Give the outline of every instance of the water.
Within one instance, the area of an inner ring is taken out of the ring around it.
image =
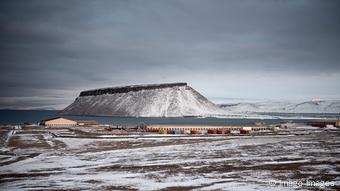
[[[57,110],[0,110],[0,124],[7,124],[12,123],[10,124],[17,123],[36,123],[42,120],[43,119],[51,118],[57,116],[59,111]]]
[[[95,120],[102,124],[129,125],[134,125],[142,123],[149,124],[184,124],[207,125],[253,125],[257,123],[268,124],[276,124],[290,121],[298,123],[303,123],[309,121],[305,119],[284,120],[282,119],[237,119],[215,118],[196,118],[192,117],[188,118],[177,117],[171,118],[157,118],[153,117],[149,118],[141,117],[109,117],[87,116],[73,116],[63,116],[70,119]],[[37,123],[41,120],[59,116],[59,110],[0,110],[0,124],[12,124],[33,123]],[[320,117],[337,117],[340,115],[326,114],[316,114]],[[313,114],[309,114],[307,115],[303,115],[308,117],[313,116]]]

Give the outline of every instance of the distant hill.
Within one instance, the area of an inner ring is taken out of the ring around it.
[[[244,102],[228,104],[221,104],[220,107],[229,112],[238,113],[242,113],[265,112],[269,112],[292,113],[340,113],[340,100],[317,100],[313,101],[305,101],[301,102],[293,101],[289,102],[275,101],[270,101],[248,102]]]
[[[160,84],[138,85],[118,87],[97,89],[85,91],[81,92],[74,102],[63,110],[61,114],[84,115],[113,116],[129,116],[152,117],[171,117],[194,116],[211,116],[217,114],[226,113],[223,109],[211,102],[206,98],[185,83],[172,83],[170,84]]]

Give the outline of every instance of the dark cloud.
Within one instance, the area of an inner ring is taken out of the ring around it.
[[[340,16],[339,11],[340,5],[339,1],[268,1],[264,0],[234,1],[215,0],[211,1],[184,0],[180,1],[158,1],[154,0],[140,1],[36,1],[0,1],[0,55],[1,61],[0,86],[2,90],[0,96],[4,100],[8,97],[46,97],[56,94],[70,101],[81,90],[99,87],[129,84],[186,81],[209,97],[225,97],[284,98],[325,96],[326,97],[340,97],[340,91],[336,82],[340,80]],[[34,105],[42,105],[32,101],[26,100]]]

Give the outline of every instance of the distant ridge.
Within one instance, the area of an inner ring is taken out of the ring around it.
[[[285,113],[340,113],[340,100],[322,100],[300,101],[273,101],[267,100],[269,101],[247,102],[236,103],[226,104],[222,104],[219,106],[229,112],[236,113],[252,113],[256,112]]]
[[[105,88],[82,91],[79,96],[90,96],[107,94],[124,93],[130,92],[132,91],[134,92],[144,90],[148,90],[165,88],[169,88],[179,86],[187,86],[187,83],[165,83],[163,84],[152,84],[138,85],[134,85],[117,87]]]

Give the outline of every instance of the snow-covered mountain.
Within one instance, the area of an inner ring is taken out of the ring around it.
[[[81,115],[126,116],[160,117],[196,116],[213,116],[222,114],[227,112],[216,105],[203,96],[185,83],[174,83],[170,84],[160,84],[142,85],[107,88],[91,90],[81,92],[78,98],[70,105],[63,110],[61,114]]]
[[[292,113],[340,113],[340,100],[313,100],[311,101],[289,101],[285,102],[281,101],[267,101],[249,102],[245,102],[226,104],[222,104],[219,106],[229,112],[236,113],[242,113],[265,112],[269,112]]]

